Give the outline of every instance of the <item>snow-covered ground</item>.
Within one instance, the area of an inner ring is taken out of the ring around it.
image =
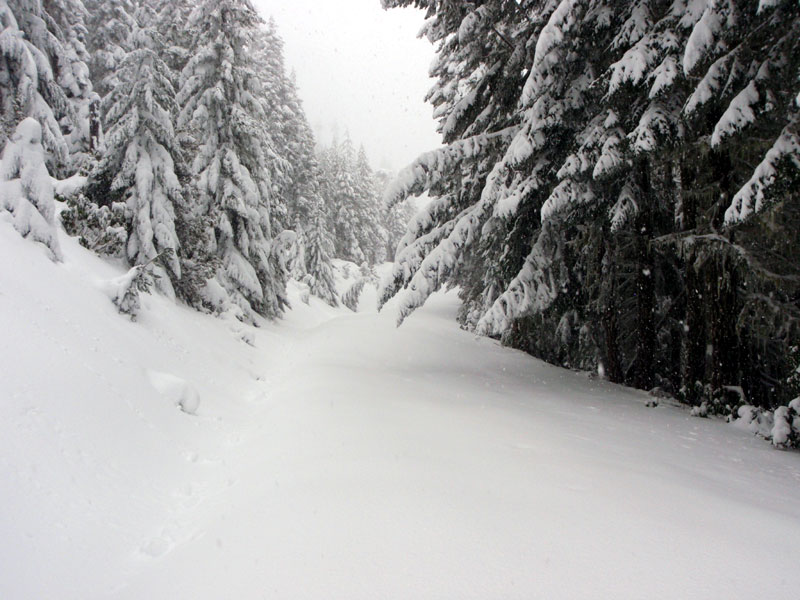
[[[776,451],[766,443],[722,422],[691,418],[684,409],[666,405],[647,409],[644,395],[545,364],[460,330],[452,318],[458,302],[452,295],[439,295],[396,330],[393,312],[373,313],[375,290],[368,289],[359,313],[298,302],[282,322],[259,329],[201,315],[159,297],[149,297],[138,323],[121,317],[101,289],[123,271],[91,255],[61,233],[65,263],[57,265],[0,219],[0,597],[4,599],[414,599],[794,599],[800,596],[800,454]]]

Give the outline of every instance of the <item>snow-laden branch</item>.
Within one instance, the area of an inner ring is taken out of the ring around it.
[[[757,167],[749,181],[736,193],[730,206],[725,213],[725,224],[734,224],[745,220],[759,212],[766,206],[769,188],[776,182],[779,174],[779,167],[782,162],[787,161],[789,166],[800,171],[800,136],[786,127]]]
[[[390,208],[411,196],[418,195],[434,186],[445,177],[449,176],[451,171],[463,163],[483,155],[488,149],[496,144],[506,145],[520,129],[515,125],[496,132],[476,135],[423,154],[410,165],[401,171],[392,183],[387,188],[384,194],[384,201],[386,208]]]

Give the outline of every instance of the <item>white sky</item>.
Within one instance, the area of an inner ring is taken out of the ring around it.
[[[424,12],[413,9],[382,10],[379,0],[252,0],[264,19],[274,16],[285,45],[287,68],[296,70],[299,91],[310,123],[319,141],[328,144],[336,128],[341,138],[347,130],[355,144],[363,143],[374,167],[400,169],[421,153],[439,146],[440,142],[432,116],[432,107],[424,102],[424,97],[432,82],[427,75],[434,53],[429,41],[415,37],[424,21]]]

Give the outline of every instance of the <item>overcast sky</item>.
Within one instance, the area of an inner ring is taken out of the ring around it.
[[[265,19],[274,16],[285,45],[285,53],[288,69],[295,69],[300,93],[309,120],[319,140],[328,144],[337,125],[340,139],[346,129],[356,144],[363,143],[374,167],[402,168],[423,152],[438,147],[440,142],[432,116],[432,107],[423,101],[431,82],[426,75],[434,54],[429,41],[415,37],[424,21],[422,11],[411,9],[382,10],[379,0],[252,0]]]

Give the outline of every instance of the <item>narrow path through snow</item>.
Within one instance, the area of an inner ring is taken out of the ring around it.
[[[193,539],[145,571],[118,595],[127,598],[503,598],[754,598],[770,589],[770,598],[794,598],[800,582],[794,559],[800,528],[800,471],[796,454],[781,453],[718,422],[690,418],[684,409],[646,407],[644,395],[548,366],[459,330],[453,323],[454,298],[440,297],[398,331],[389,315],[359,315],[334,319],[297,334],[281,358],[263,366],[270,385],[241,428],[242,443],[224,468],[228,489],[209,500],[194,523]]]

